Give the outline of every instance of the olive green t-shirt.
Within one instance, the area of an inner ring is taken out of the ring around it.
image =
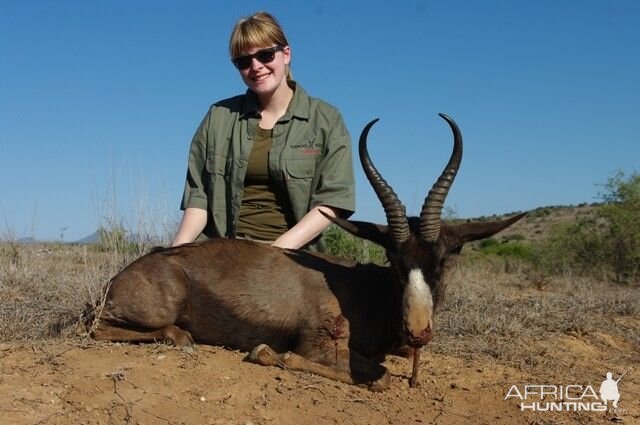
[[[269,151],[272,144],[272,130],[266,130],[258,127],[247,165],[247,169],[244,182],[243,196],[240,208],[237,231],[238,236],[247,237],[258,240],[273,241],[288,230],[294,222],[288,200],[282,190],[270,179],[268,167]]]

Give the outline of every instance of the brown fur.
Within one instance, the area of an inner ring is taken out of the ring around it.
[[[248,359],[263,364],[275,364],[313,372],[342,382],[371,384],[372,388],[383,389],[389,382],[388,372],[379,364],[387,353],[406,352],[407,336],[403,324],[402,299],[404,282],[399,271],[411,266],[425,270],[437,304],[442,292],[443,269],[450,253],[458,252],[462,242],[454,228],[444,226],[442,239],[448,242],[439,249],[422,250],[419,240],[414,238],[398,253],[388,248],[391,265],[387,267],[370,264],[361,264],[303,251],[284,250],[244,240],[220,239],[157,250],[138,259],[112,279],[94,336],[98,340],[131,341],[168,340],[179,346],[190,346],[195,342],[224,346],[252,352]],[[484,223],[492,234],[511,224],[518,216],[499,224]]]
[[[265,365],[278,365],[314,373],[348,383],[365,383],[376,389],[383,389],[389,386],[389,372],[379,364],[387,353],[407,353],[406,343],[416,350],[432,339],[434,309],[442,295],[444,276],[449,258],[460,251],[464,243],[490,236],[519,220],[523,215],[489,223],[466,223],[451,227],[440,222],[440,211],[461,160],[463,139],[453,120],[441,114],[454,131],[454,149],[449,163],[426,199],[420,218],[406,218],[403,207],[395,194],[375,169],[366,150],[366,135],[375,121],[370,122],[361,135],[359,149],[363,169],[385,209],[390,227],[331,217],[335,224],[357,236],[384,246],[390,263],[388,267],[358,264],[302,251],[284,250],[244,240],[221,239],[155,251],[137,260],[113,278],[94,336],[104,340],[137,341],[169,340],[177,345],[190,347],[195,342],[222,345],[251,352],[249,360]]]
[[[169,340],[179,346],[191,345],[193,341],[250,351],[264,343],[277,353],[291,351],[309,360],[348,372],[330,377],[353,383],[372,382],[381,378],[387,371],[367,358],[378,358],[386,353],[401,334],[400,288],[379,277],[389,276],[387,268],[371,265],[361,265],[301,251],[284,250],[242,240],[219,239],[153,252],[138,259],[113,278],[94,338],[104,340],[137,341]],[[357,371],[350,372],[354,365]]]

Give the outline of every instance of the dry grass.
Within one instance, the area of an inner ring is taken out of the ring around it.
[[[492,262],[462,261],[451,270],[444,302],[440,307],[436,321],[438,328],[437,336],[431,346],[432,351],[466,357],[487,356],[497,360],[501,363],[523,368],[541,366],[557,361],[551,346],[567,337],[597,341],[607,338],[629,345],[628,360],[635,356],[636,360],[640,351],[640,287],[616,284],[569,276],[561,277],[542,277],[528,274],[526,270],[515,267],[505,267],[504,260],[494,258]],[[511,273],[505,273],[504,268],[514,269]]]
[[[464,258],[452,268],[444,302],[439,309],[436,325],[438,334],[428,349],[436,352],[462,357],[487,356],[502,363],[526,368],[541,366],[552,360],[550,342],[565,337],[599,337],[603,335],[630,346],[629,357],[640,351],[640,332],[637,319],[640,314],[640,288],[593,281],[574,277],[550,278],[531,276],[518,264],[506,266],[502,259],[480,261]],[[99,305],[107,281],[134,258],[100,251],[90,246],[51,244],[22,245],[14,243],[1,243],[0,251],[0,341],[27,341],[48,338],[61,333],[63,337],[73,338],[74,325],[79,323],[88,305]]]
[[[0,243],[0,327],[0,341],[21,340],[31,340],[45,338],[70,330],[80,320],[88,305],[96,305],[102,296],[103,288],[106,282],[131,259],[107,253],[101,253],[91,246],[52,244],[30,244],[24,245],[13,242]]]

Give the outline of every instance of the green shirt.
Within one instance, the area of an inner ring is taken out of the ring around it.
[[[273,129],[273,138],[268,167],[271,179],[279,185],[289,198],[293,217],[297,223],[312,207],[326,205],[343,210],[343,217],[349,217],[355,209],[355,187],[350,136],[339,112],[334,107],[319,99],[309,97],[299,84],[292,83],[294,90],[294,95],[284,116],[279,119]],[[202,235],[209,237],[235,237],[247,164],[260,118],[256,94],[248,90],[246,94],[223,100],[211,106],[195,134],[190,148],[187,175],[181,208],[200,208],[208,211],[208,222]]]
[[[288,198],[282,191],[279,186],[272,181],[269,175],[268,164],[269,151],[272,144],[272,130],[258,129],[257,135],[253,138],[254,142],[247,165],[244,183],[243,196],[237,226],[237,235],[261,241],[274,241],[296,223],[291,216]]]

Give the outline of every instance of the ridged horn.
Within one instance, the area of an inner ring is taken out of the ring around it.
[[[379,119],[375,119],[366,125],[361,134],[359,141],[359,157],[363,170],[375,192],[383,207],[386,215],[390,237],[399,244],[405,241],[409,238],[409,226],[405,209],[398,197],[391,187],[382,177],[371,161],[367,148],[367,137],[370,129]]]
[[[441,221],[441,213],[446,197],[458,171],[461,162],[463,149],[461,133],[457,125],[452,118],[440,112],[439,116],[443,118],[450,126],[454,137],[454,145],[452,153],[448,163],[435,184],[433,185],[426,198],[420,214],[419,231],[421,239],[428,242],[433,242],[437,241],[440,233]]]

